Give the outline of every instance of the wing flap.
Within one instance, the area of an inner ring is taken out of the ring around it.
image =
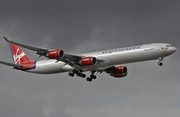
[[[77,55],[66,53],[64,53],[64,57],[58,60],[61,61],[62,61],[67,64],[74,68],[74,69],[79,70],[81,69],[81,66],[78,64],[81,59],[85,57],[87,57],[82,55]],[[102,57],[97,57],[96,60],[97,60],[97,64],[102,63],[100,62],[108,61]]]
[[[84,56],[77,55],[68,53],[64,53],[64,58],[66,58],[72,60],[79,60],[83,58]]]

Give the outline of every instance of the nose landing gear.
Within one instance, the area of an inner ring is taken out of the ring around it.
[[[164,64],[162,62],[158,62],[158,65],[161,66]]]
[[[159,60],[158,65],[161,66],[164,64],[161,62],[164,58],[163,57],[159,57]]]

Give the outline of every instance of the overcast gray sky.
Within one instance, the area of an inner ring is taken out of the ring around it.
[[[100,74],[97,79],[90,83],[84,79],[76,77],[72,78],[65,73],[52,75],[40,75],[27,73],[11,69],[6,66],[0,65],[0,116],[3,117],[121,117],[119,116],[128,117],[179,117],[180,113],[180,75],[179,71],[180,67],[179,53],[180,47],[180,0],[95,0],[97,1],[89,0],[28,0],[1,0],[0,7],[0,60],[5,61],[12,62],[11,54],[8,43],[5,42],[2,37],[6,35],[9,39],[41,47],[62,49],[66,52],[76,54],[95,51],[149,43],[158,42],[170,43],[178,49],[176,53],[166,58],[162,67],[157,66],[158,60],[138,63],[125,64],[128,68],[128,73],[127,77],[120,79],[116,79],[105,73]],[[31,51],[23,49],[30,58],[38,60],[38,56]]]

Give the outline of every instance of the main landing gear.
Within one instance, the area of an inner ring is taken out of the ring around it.
[[[86,74],[83,74],[82,71],[73,70],[73,71],[68,73],[69,76],[74,77],[75,74],[80,77],[85,78],[86,76]],[[91,77],[87,77],[86,80],[90,82],[93,80],[91,79],[96,79],[96,76],[93,74],[96,72],[92,72],[90,76]]]
[[[87,76],[80,71],[74,70],[73,71],[68,73],[69,76],[74,77],[74,73],[75,74],[80,77],[85,78]]]
[[[158,65],[160,66],[164,65],[163,64],[161,61],[165,58],[161,57],[159,59]]]
[[[74,77],[74,73],[73,72],[69,72],[68,75],[72,77]]]
[[[90,82],[93,80],[91,79],[96,79],[97,77],[93,74],[96,72],[92,72],[90,76],[91,77],[87,77],[86,80]]]

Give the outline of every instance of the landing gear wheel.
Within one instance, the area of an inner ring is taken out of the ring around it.
[[[161,66],[164,64],[162,62],[158,62],[158,65]]]
[[[90,82],[92,81],[92,78],[87,77],[86,80]]]
[[[67,74],[72,77],[74,76],[74,73],[70,72]]]
[[[78,73],[75,75],[80,76],[81,76],[81,73]]]
[[[95,79],[96,79],[96,76],[92,74],[91,73],[90,78]]]
[[[77,70],[73,70],[73,73],[78,74],[78,71]]]
[[[87,76],[85,74],[81,74],[81,77],[84,78]]]

